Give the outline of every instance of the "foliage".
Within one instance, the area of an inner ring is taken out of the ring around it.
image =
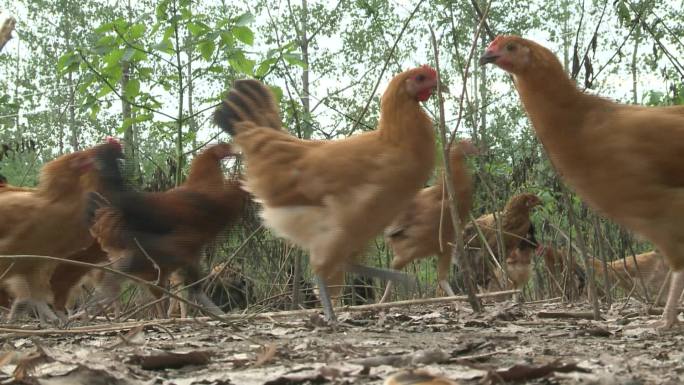
[[[15,152],[0,159],[0,172],[17,184],[32,185],[41,164],[62,153],[100,141],[106,135],[124,136],[135,151],[140,185],[145,188],[162,189],[181,182],[189,156],[209,141],[229,139],[210,124],[211,109],[235,78],[254,77],[267,81],[279,97],[284,125],[294,134],[304,138],[336,138],[373,128],[378,122],[379,96],[391,75],[408,67],[433,62],[428,29],[433,26],[439,39],[442,75],[451,92],[446,95],[448,125],[455,127],[462,88],[465,92],[463,113],[457,135],[471,137],[488,151],[473,162],[478,177],[474,216],[501,208],[511,194],[526,190],[538,193],[546,204],[534,217],[544,239],[565,243],[559,231],[576,238],[567,221],[567,208],[561,200],[563,187],[534,136],[507,76],[466,62],[478,19],[471,2],[432,0],[423,2],[415,17],[408,19],[417,2],[378,0],[300,1],[252,0],[240,5],[219,1],[178,0],[110,2],[93,0],[17,0],[8,9],[18,19],[17,35],[0,55],[0,144],[33,140],[37,145],[31,151]],[[508,0],[494,3],[486,18],[493,33],[519,33],[547,42],[559,54],[569,73],[575,68],[579,85],[611,98],[651,105],[684,105],[683,63],[684,15],[666,2],[621,0],[613,2],[531,2]],[[592,215],[574,195],[571,204],[579,214],[587,240],[601,234],[613,256],[649,247],[630,239],[626,243],[624,231],[607,222],[595,229]],[[262,234],[243,255],[268,253],[269,247],[283,259],[290,255],[281,242]],[[385,265],[389,256],[381,240],[369,252],[369,261]],[[248,234],[239,233],[226,242],[232,251]],[[431,275],[431,262],[421,262],[417,268]],[[434,117],[437,110],[433,100],[425,105]],[[463,73],[467,67],[473,72],[463,85]],[[477,46],[484,46],[491,37],[484,35]],[[265,271],[247,263],[255,274]],[[379,90],[373,92],[377,79],[381,79]],[[406,21],[406,33],[399,34]]]

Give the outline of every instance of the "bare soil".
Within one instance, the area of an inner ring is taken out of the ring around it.
[[[2,328],[3,355],[0,359],[0,384],[48,384],[52,385],[105,384],[213,385],[380,384],[391,374],[406,368],[423,368],[434,373],[440,373],[463,384],[493,383],[517,375],[519,380],[501,383],[551,384],[684,384],[684,335],[681,330],[658,332],[651,325],[659,316],[645,316],[645,308],[633,303],[619,303],[603,312],[601,321],[570,317],[584,317],[590,310],[588,305],[558,303],[517,304],[510,301],[487,305],[484,314],[473,315],[465,304],[416,306],[369,312],[339,313],[340,322],[332,328],[318,316],[294,316],[265,319],[247,318],[229,323],[201,320],[156,320],[115,324],[103,321],[88,325],[86,329],[31,331],[37,325],[22,325],[31,335],[21,335]],[[566,373],[554,372],[537,379],[534,371],[549,364],[560,367],[573,364]],[[542,313],[551,318],[539,318]]]

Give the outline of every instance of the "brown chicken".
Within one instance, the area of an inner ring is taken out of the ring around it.
[[[575,261],[573,270],[574,276],[573,286],[565,279],[570,277],[566,275],[566,263],[569,257],[566,252],[546,244],[539,244],[534,254],[542,258],[549,274],[549,279],[550,291],[553,293],[563,293],[566,298],[572,298],[571,294],[575,286],[578,294],[582,293],[586,285],[586,273],[581,265],[581,261],[577,260]],[[576,254],[575,258],[579,258]]]
[[[534,231],[534,227],[530,225],[530,230],[527,237],[520,242],[508,255],[504,262],[504,267],[506,271],[507,280],[506,289],[521,289],[528,283],[532,270],[532,262],[537,246]],[[503,282],[503,277],[499,276],[498,282]]]
[[[107,254],[115,268],[140,278],[163,285],[167,282],[171,274],[180,274],[187,282],[194,283],[200,278],[199,264],[204,247],[232,222],[240,217],[249,195],[240,188],[238,180],[226,180],[221,167],[221,160],[233,154],[231,145],[222,143],[207,148],[193,159],[188,177],[183,185],[164,192],[137,192],[127,188],[117,164],[117,159],[122,157],[121,151],[111,151],[97,157],[101,172],[104,198],[91,195],[92,234]],[[95,300],[99,302],[111,301],[120,294],[122,278],[106,273]],[[222,313],[201,290],[201,285],[195,285],[189,289],[189,296],[211,312],[218,314]],[[157,290],[150,290],[158,299],[162,293]]]
[[[345,271],[360,270],[353,262],[364,251],[369,241],[383,230],[410,202],[427,181],[434,167],[435,139],[432,120],[421,107],[420,102],[428,100],[437,84],[436,71],[426,66],[403,72],[392,79],[381,99],[379,129],[339,140],[323,141],[309,141],[297,139],[281,129],[279,114],[270,90],[256,80],[238,81],[214,115],[215,123],[234,136],[234,141],[241,147],[246,163],[246,186],[263,204],[262,216],[267,226],[283,237],[308,250],[312,268],[317,278],[326,318],[331,321],[335,319],[326,284],[334,287],[334,294],[339,294]]]
[[[503,211],[495,215],[491,213],[481,216],[473,222],[467,224],[464,229],[464,241],[467,253],[474,262],[475,274],[477,284],[484,288],[488,287],[495,270],[491,268],[492,263],[490,255],[490,249],[499,264],[504,259],[500,257],[499,236],[503,243],[502,246],[505,253],[509,253],[515,249],[530,231],[531,224],[530,213],[533,208],[543,203],[535,194],[524,193],[516,195],[509,199]],[[486,244],[482,244],[478,228],[486,240]],[[500,222],[500,235],[498,230],[497,217]]]
[[[482,64],[493,63],[512,74],[523,105],[540,140],[559,174],[589,205],[608,217],[649,239],[663,253],[673,270],[673,277],[662,321],[662,328],[671,328],[677,321],[679,296],[684,288],[684,166],[681,161],[684,150],[684,110],[683,106],[665,107],[647,107],[622,104],[581,92],[566,73],[557,57],[549,50],[534,42],[515,36],[500,36],[489,45],[480,60]]]
[[[93,276],[99,276],[97,272],[93,272],[91,268],[64,263],[60,263],[56,268],[50,280],[51,289],[54,296],[53,305],[54,309],[62,314],[66,313],[70,301],[79,294],[81,285],[87,282],[94,287],[98,280],[93,278]],[[101,248],[99,244],[93,240],[92,244],[87,248],[71,255],[67,258],[70,260],[95,264],[101,263],[107,261],[107,255]]]
[[[450,216],[448,197],[444,185],[444,176],[441,176],[435,185],[421,190],[414,198],[410,206],[399,215],[390,226],[385,229],[385,239],[394,254],[391,267],[398,270],[403,268],[412,261],[437,255],[438,259],[437,271],[438,275],[438,285],[449,297],[455,294],[448,282],[448,275],[451,264],[451,246],[455,237],[455,232]],[[473,155],[479,152],[470,141],[465,140],[458,143],[450,150],[450,163],[458,205],[460,222],[464,227],[467,222],[469,213],[472,207],[473,181],[465,159],[466,155]],[[390,280],[379,303],[386,302],[391,292],[393,284]]]
[[[636,289],[635,293],[640,293],[642,289],[641,283],[645,286],[648,292],[648,297],[652,300],[657,296],[662,285],[668,281],[668,276],[669,268],[663,255],[655,251],[651,251],[633,256],[629,255],[622,259],[618,259],[607,263],[609,275],[611,279],[611,283],[618,283],[626,293],[630,293],[636,284]],[[596,278],[600,281],[603,281],[603,262],[593,257],[592,262],[595,269]],[[661,305],[665,304],[665,296],[663,292],[662,295],[656,299],[656,303]],[[637,282],[639,280],[643,282]]]
[[[0,255],[38,255],[67,258],[74,253],[88,247],[94,240],[89,236],[84,214],[86,202],[85,197],[88,192],[95,191],[97,186],[96,170],[92,167],[95,155],[109,147],[119,148],[118,142],[110,142],[90,149],[62,156],[44,165],[41,172],[37,188],[19,191],[8,191],[0,194],[0,242]],[[1,281],[2,285],[14,299],[9,318],[13,320],[25,311],[34,310],[43,321],[56,321],[58,318],[48,306],[52,299],[52,292],[50,286],[50,278],[58,263],[39,259],[22,258],[17,260],[3,259],[0,263],[0,270],[4,272]]]

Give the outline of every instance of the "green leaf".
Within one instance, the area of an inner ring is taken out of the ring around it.
[[[121,59],[124,62],[130,62],[133,57],[138,51],[135,49],[131,47],[127,47]]]
[[[254,22],[256,20],[255,19],[254,15],[249,12],[247,12],[235,18],[235,25],[238,26],[245,26],[250,24]]]
[[[112,92],[112,90],[108,85],[104,84],[105,85],[102,85],[100,89],[96,94],[95,96],[98,98],[100,98],[105,96]]]
[[[58,72],[63,73],[69,72],[76,68],[72,65],[80,63],[80,56],[74,52],[68,52],[60,57],[57,63],[57,68]]]
[[[116,44],[116,39],[114,36],[106,35],[107,36],[103,36],[95,43],[95,47],[111,47],[111,46]]]
[[[237,26],[232,29],[233,36],[239,40],[248,45],[252,46],[254,39],[254,35],[251,29],[247,27],[243,26]]]
[[[153,45],[152,49],[163,52],[168,54],[172,54],[174,52],[173,45],[169,39],[165,39],[158,43]]]
[[[111,51],[103,58],[104,63],[109,67],[111,67],[115,66],[119,64],[119,60],[123,57],[124,53],[124,50],[120,49],[115,49]]]
[[[210,72],[220,74],[224,73],[225,71],[225,70],[223,66],[214,65],[209,67],[208,66],[207,71]]]
[[[160,21],[166,20],[167,18],[167,11],[169,3],[169,0],[164,0],[159,2],[155,10],[155,14],[157,19]]]
[[[139,23],[130,27],[128,31],[128,35],[130,39],[135,40],[140,38],[144,35],[146,28],[145,24]]]
[[[620,1],[618,4],[618,15],[621,22],[626,23],[630,21],[630,12],[628,7],[625,3],[625,1]]]
[[[253,68],[256,62],[247,58],[241,54],[229,59],[229,63],[233,69],[241,73],[251,75],[253,72]]]
[[[233,47],[235,42],[233,34],[227,31],[224,31],[220,33],[222,45],[226,45],[229,47]]]
[[[144,79],[149,78],[149,76],[153,73],[153,69],[148,67],[138,67],[137,70],[139,77]]]
[[[198,47],[203,58],[208,61],[210,60],[214,52],[215,48],[215,43],[212,41],[204,41],[200,43],[199,43]]]
[[[117,129],[120,133],[122,133],[129,127],[134,124],[152,120],[153,116],[151,113],[146,113],[142,114],[138,114],[131,118],[126,118],[123,123],[122,126]]]
[[[140,90],[140,84],[139,80],[132,78],[134,79],[129,79],[126,84],[124,91],[124,96],[128,99],[130,100],[134,98],[139,94]]]
[[[204,27],[206,26],[201,24],[204,24],[202,23],[188,22],[187,27],[190,32],[193,36],[200,36],[207,33],[206,32],[210,29]]]
[[[276,62],[277,64],[277,58],[270,58],[268,59],[263,61],[259,66],[255,72],[255,76],[260,78],[264,76],[271,68]]]
[[[289,63],[289,64],[299,66],[303,68],[306,68],[306,63],[302,60],[300,55],[299,54],[291,53],[284,53],[283,55],[283,59]]]
[[[276,98],[276,102],[278,103],[282,100],[283,96],[283,89],[277,86],[271,86],[269,85],[270,90],[271,90]]]
[[[106,23],[105,23],[96,28],[94,31],[96,34],[100,34],[105,32],[112,31],[114,26],[114,23],[112,22],[108,22]]]

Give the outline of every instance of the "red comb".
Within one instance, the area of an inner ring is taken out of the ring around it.
[[[504,37],[503,35],[499,35],[487,46],[487,50],[495,48],[501,41]]]
[[[436,77],[437,75],[437,71],[433,68],[430,66],[426,64],[424,64],[421,68],[428,71],[432,76]]]
[[[108,136],[107,136],[105,140],[107,144],[115,145],[118,149],[122,149],[120,148],[122,147],[120,142],[116,137]]]

